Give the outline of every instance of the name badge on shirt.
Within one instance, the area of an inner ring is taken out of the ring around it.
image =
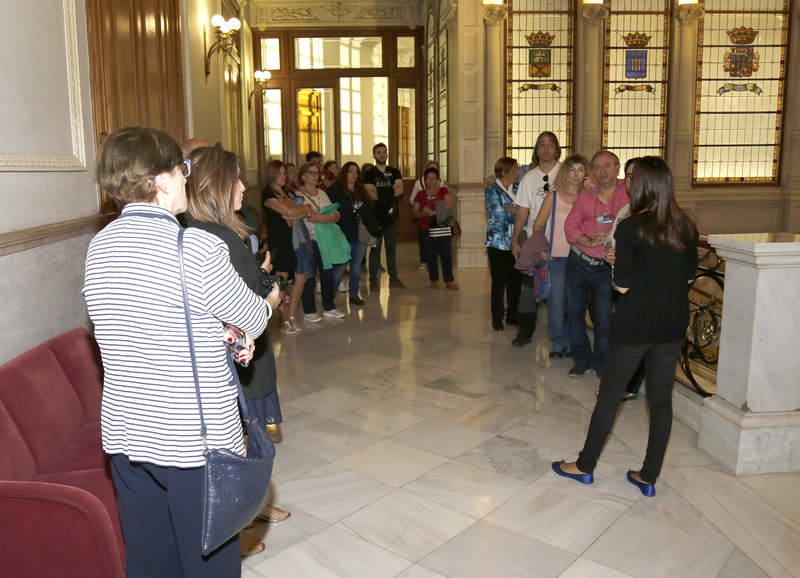
[[[613,217],[610,215],[601,215],[596,217],[596,222],[600,225],[609,225],[613,223]]]

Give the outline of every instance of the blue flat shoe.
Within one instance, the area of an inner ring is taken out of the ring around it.
[[[642,494],[648,497],[654,497],[656,493],[654,485],[642,482],[635,480],[632,476],[633,471],[629,470],[626,476],[628,481],[634,485],[638,487]]]
[[[595,481],[592,473],[584,474],[573,474],[566,472],[561,469],[561,465],[565,462],[563,461],[552,463],[552,468],[555,473],[563,477],[569,478],[584,484],[591,484]]]

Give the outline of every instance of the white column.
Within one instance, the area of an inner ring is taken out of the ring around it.
[[[604,62],[604,34],[605,20],[610,12],[606,4],[587,4],[582,6],[582,17],[579,23],[576,36],[579,52],[576,59],[580,66],[576,68],[576,86],[578,90],[576,94],[576,134],[575,151],[580,152],[590,157],[602,147],[603,72]]]
[[[800,471],[800,388],[797,383],[800,372],[800,356],[797,352],[800,339],[800,262],[800,235],[776,234],[742,234],[738,235],[711,235],[709,241],[726,261],[724,300],[717,379],[717,395],[705,399],[701,413],[698,445],[736,474]]]
[[[504,78],[505,62],[503,35],[505,29],[504,25],[507,14],[507,6],[484,6],[484,19],[486,27],[485,42],[486,47],[484,72],[485,84],[485,151],[484,174],[492,173],[496,160],[505,155],[504,100],[506,93]]]
[[[701,5],[682,5],[677,8],[676,16],[678,21],[675,38],[675,44],[670,77],[676,81],[672,84],[670,98],[669,147],[667,153],[667,160],[672,169],[675,182],[675,188],[680,200],[684,193],[690,191],[692,174],[696,99],[696,75],[698,51],[698,22],[705,12]]]

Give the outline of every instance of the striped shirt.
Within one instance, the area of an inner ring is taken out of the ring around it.
[[[136,203],[125,206],[120,217],[97,234],[90,243],[86,260],[83,293],[101,351],[104,373],[101,420],[103,447],[107,454],[125,454],[132,461],[147,462],[162,466],[193,467],[205,465],[193,374],[185,320],[177,250],[178,222],[168,210],[152,205]],[[184,235],[184,262],[208,447],[243,453],[243,437],[237,402],[237,393],[223,340],[222,322],[236,325],[255,338],[264,331],[272,310],[266,302],[249,289],[231,265],[226,244],[219,237],[192,227]]]

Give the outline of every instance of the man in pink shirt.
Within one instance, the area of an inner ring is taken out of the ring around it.
[[[593,370],[599,377],[608,347],[611,315],[612,293],[611,267],[603,258],[605,244],[617,214],[622,207],[630,202],[623,179],[618,179],[620,164],[618,157],[610,151],[599,151],[593,157],[591,163],[591,177],[596,186],[585,191],[578,197],[565,221],[565,234],[571,248],[566,267],[567,319],[567,333],[575,365],[570,370],[568,376],[578,378]],[[585,315],[588,303],[594,327],[594,350],[590,344],[586,330]]]

